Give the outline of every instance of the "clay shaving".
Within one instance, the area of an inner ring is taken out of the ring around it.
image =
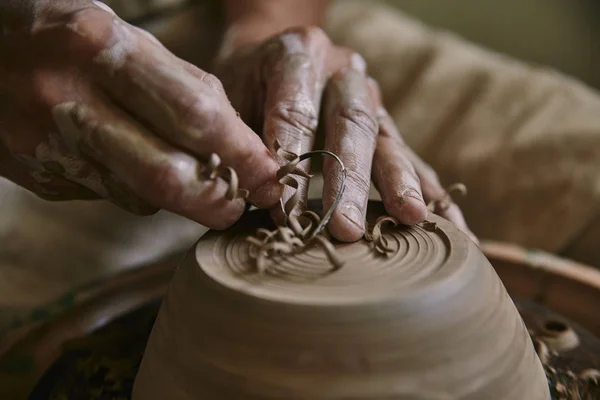
[[[249,194],[248,190],[239,188],[239,180],[236,172],[230,167],[225,167],[221,166],[221,159],[217,154],[213,153],[210,157],[208,163],[206,164],[201,172],[202,176],[209,180],[215,180],[219,177],[229,184],[225,196],[229,201],[237,198],[247,199]]]
[[[367,230],[364,235],[364,239],[369,242],[373,242],[373,250],[382,255],[387,255],[393,252],[394,248],[390,246],[389,242],[382,232],[384,225],[389,225],[393,228],[399,225],[399,221],[393,217],[387,216],[381,216],[376,221],[371,231]],[[452,194],[456,193],[462,196],[467,195],[467,189],[465,185],[461,183],[455,183],[445,189],[445,194],[442,198],[432,201],[427,205],[428,211],[439,214],[447,210],[453,202]],[[437,227],[436,223],[427,220],[419,225],[426,230],[431,231],[435,231]]]
[[[394,251],[394,248],[390,246],[388,241],[386,237],[382,234],[382,229],[385,224],[392,225],[392,227],[396,227],[399,223],[395,218],[388,216],[382,216],[377,219],[373,228],[369,233],[369,230],[367,229],[364,236],[365,240],[373,243],[373,247],[376,252],[383,255],[386,255]]]
[[[333,272],[342,267],[344,263],[336,252],[335,247],[324,229],[341,198],[345,188],[346,170],[343,163],[336,154],[323,150],[310,151],[301,155],[282,149],[277,140],[274,146],[278,156],[286,162],[278,171],[276,175],[280,183],[295,190],[285,204],[281,198],[280,203],[285,225],[272,230],[260,228],[254,235],[245,239],[250,245],[249,255],[254,260],[257,273],[268,273],[276,264],[276,259],[305,251],[314,246],[322,247],[332,267],[328,272]],[[300,200],[298,176],[309,180],[313,177],[297,166],[300,162],[315,155],[329,156],[337,160],[342,174],[342,181],[334,203],[322,218],[312,211],[304,211],[294,216],[294,211]],[[212,180],[221,178],[229,184],[225,197],[229,200],[237,198],[247,199],[249,192],[240,188],[237,173],[230,167],[222,167],[220,158],[216,154],[212,154],[202,173],[206,178]],[[385,225],[395,227],[399,225],[398,220],[389,216],[380,216],[370,231],[366,229],[364,239],[373,244],[373,251],[385,256],[395,251],[382,231]],[[455,183],[447,188],[443,197],[428,204],[428,210],[437,214],[446,211],[453,202],[452,193],[466,195],[467,189],[463,183]],[[426,221],[421,225],[428,230],[435,230],[435,223]]]
[[[332,267],[327,273],[335,271],[343,266],[343,262],[336,252],[334,246],[324,230],[345,189],[346,171],[342,161],[333,153],[321,150],[305,153],[301,155],[286,151],[276,141],[275,146],[278,156],[287,162],[276,172],[280,183],[293,189],[294,191],[291,197],[284,203],[280,200],[286,226],[279,227],[274,230],[258,229],[254,236],[250,236],[246,239],[250,246],[250,257],[255,260],[255,266],[258,273],[268,273],[272,267],[276,265],[275,258],[300,253],[314,246],[320,246],[324,251]],[[329,156],[335,159],[341,168],[342,178],[341,186],[333,204],[323,218],[311,211],[304,211],[297,216],[292,214],[300,199],[298,190],[299,186],[297,176],[311,179],[310,175],[298,167],[298,163],[314,155],[320,155]]]
[[[467,196],[467,189],[465,185],[461,183],[454,183],[446,188],[445,194],[441,199],[435,200],[430,202],[427,207],[429,211],[438,214],[446,212],[453,202],[452,194],[456,193],[461,196]]]

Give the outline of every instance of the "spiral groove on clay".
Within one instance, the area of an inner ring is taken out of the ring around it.
[[[327,151],[314,151],[299,155],[282,149],[278,141],[275,141],[275,148],[278,156],[282,158],[286,163],[277,171],[276,175],[280,183],[295,190],[285,203],[280,199],[286,226],[277,228],[271,231],[261,228],[252,236],[247,236],[247,241],[250,245],[249,253],[251,258],[255,259],[256,270],[260,273],[270,272],[269,269],[276,267],[275,258],[302,252],[312,247],[317,246],[323,249],[331,266],[327,273],[337,270],[343,265],[343,261],[337,256],[335,248],[331,242],[324,229],[333,211],[341,198],[345,187],[346,172],[343,164],[337,156]],[[297,166],[302,160],[316,154],[329,155],[336,159],[340,166],[342,174],[342,181],[337,198],[331,208],[323,218],[311,211],[303,211],[297,216],[292,214],[300,199],[299,184],[294,175],[310,179],[310,175]]]
[[[374,230],[376,244],[365,240],[349,244],[338,245],[336,255],[344,264],[344,268],[333,270],[327,248],[315,245],[298,252],[273,254],[265,276],[254,274],[255,268],[253,262],[257,246],[252,242],[257,239],[255,235],[248,238],[243,234],[224,235],[215,246],[215,256],[223,259],[225,266],[231,270],[234,275],[251,282],[261,282],[261,286],[280,285],[287,285],[286,281],[295,282],[302,280],[316,281],[312,284],[319,286],[326,285],[330,291],[339,286],[346,285],[349,277],[355,278],[356,273],[362,277],[356,282],[369,287],[369,280],[381,286],[385,282],[398,280],[410,284],[436,274],[437,270],[443,268],[450,254],[449,240],[442,230],[432,233],[420,226],[410,227],[399,226],[393,229],[380,229],[383,224],[393,223],[393,219],[383,216],[374,224],[380,228]],[[259,237],[274,234],[259,227]],[[278,228],[275,234],[277,235],[289,228]],[[374,246],[386,249],[381,251],[373,250]],[[290,240],[289,236],[279,241]]]
[[[313,246],[319,246],[324,250],[331,265],[328,273],[343,267],[343,262],[337,254],[335,248],[327,234],[322,233],[341,197],[345,188],[346,171],[344,165],[338,156],[330,152],[319,150],[300,155],[283,149],[276,139],[274,146],[276,153],[286,163],[278,169],[276,176],[280,183],[292,189],[293,193],[285,203],[280,198],[280,203],[286,226],[279,227],[271,231],[260,228],[253,236],[248,236],[247,240],[250,245],[250,257],[255,260],[256,271],[262,274],[267,272],[274,264],[273,259],[279,256],[299,253]],[[302,177],[310,180],[313,177],[298,166],[301,161],[315,154],[328,155],[334,157],[340,166],[343,177],[339,192],[331,208],[323,218],[311,211],[303,211],[297,216],[292,213],[300,201],[299,182],[294,176]],[[229,184],[225,195],[228,200],[239,198],[247,199],[249,191],[239,188],[239,180],[236,172],[230,167],[222,167],[220,157],[212,153],[203,173],[207,179],[213,180],[220,177]],[[373,250],[384,255],[393,251],[382,231],[383,225],[390,224],[395,228],[399,223],[395,218],[388,216],[381,216],[376,222],[372,230],[365,229],[364,240],[373,243]],[[443,197],[430,202],[427,207],[429,211],[439,214],[447,210],[453,202],[452,193],[466,195],[467,189],[463,183],[455,183],[447,188]],[[424,227],[435,230],[435,224],[425,220]]]
[[[324,250],[317,245],[298,253],[277,255],[267,274],[247,273],[254,270],[248,235],[262,228],[269,218],[268,211],[258,210],[245,214],[239,224],[224,232],[208,232],[176,273],[147,348],[136,390],[139,399],[164,399],[178,391],[189,394],[185,399],[309,399],[313,400],[368,399],[455,399],[548,400],[548,384],[525,327],[499,279],[479,249],[451,223],[437,216],[429,216],[436,229],[399,225],[391,229],[379,219],[385,212],[382,204],[370,203],[367,219],[371,225],[379,224],[385,252],[373,251],[374,243],[364,240],[335,246],[345,265],[333,273],[326,273],[332,267]]]

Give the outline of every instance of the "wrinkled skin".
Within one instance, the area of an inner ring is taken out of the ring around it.
[[[347,190],[330,223],[330,231],[339,240],[352,241],[362,237],[369,185],[372,177],[389,214],[410,225],[426,218],[425,202],[442,197],[445,193],[434,172],[407,147],[383,106],[376,83],[367,76],[363,58],[346,49],[334,46],[320,29],[310,27],[291,30],[260,43],[232,49],[226,42],[215,69],[219,79],[174,56],[149,34],[124,22],[105,6],[81,0],[82,6],[67,10],[56,10],[37,17],[33,26],[3,32],[0,44],[0,104],[0,174],[46,198],[55,200],[105,198],[133,212],[147,214],[162,208],[181,214],[211,228],[224,229],[240,218],[245,206],[243,199],[225,200],[226,182],[208,180],[199,172],[211,153],[215,153],[238,173],[241,187],[250,190],[249,200],[258,207],[272,208],[277,219],[282,188],[274,176],[281,161],[272,154],[275,139],[286,149],[300,154],[313,148],[318,129],[325,134],[325,148],[339,155],[348,170]],[[339,187],[339,172],[335,163],[328,159],[324,163],[324,207],[330,207]],[[443,215],[468,232],[460,210],[453,204]],[[305,181],[300,189],[306,197]],[[249,126],[262,133],[262,139]]]
[[[308,27],[289,30],[264,42],[235,49],[228,48],[226,43],[216,67],[216,74],[222,81],[230,99],[245,121],[258,132],[262,132],[265,144],[273,153],[275,140],[285,149],[300,154],[313,149],[317,135],[323,133],[325,137],[325,149],[338,155],[347,169],[348,175],[345,193],[330,222],[329,229],[336,238],[346,241],[358,240],[364,233],[364,223],[371,179],[379,190],[387,212],[407,225],[423,222],[427,214],[426,203],[443,197],[445,192],[434,171],[406,146],[392,119],[382,105],[379,89],[375,81],[368,77],[364,60],[357,54],[348,49],[335,46],[320,28]],[[340,185],[340,171],[334,160],[327,158],[324,162],[324,175],[323,208],[328,209],[334,201]],[[442,214],[474,238],[467,227],[461,212],[454,203]],[[306,201],[307,179],[299,178],[302,200],[296,212],[301,210]],[[281,220],[281,206],[273,211],[274,217]],[[284,201],[292,195],[293,189],[285,188]],[[300,165],[308,171],[308,161]]]
[[[211,153],[217,153],[225,164],[239,172],[240,186],[251,191],[250,200],[260,207],[276,205],[281,193],[281,185],[274,179],[278,165],[256,134],[238,118],[217,78],[175,57],[148,33],[127,24],[102,5],[90,4],[75,10],[38,17],[34,26],[6,33],[2,36],[0,68],[0,95],[3,105],[0,111],[1,172],[6,177],[48,199],[68,199],[104,197],[132,211],[145,214],[163,208],[183,215],[212,228],[225,228],[237,220],[246,208],[243,199],[225,200],[226,185],[222,180],[212,181],[204,179],[198,172]]]

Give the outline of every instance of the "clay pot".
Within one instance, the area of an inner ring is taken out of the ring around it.
[[[367,241],[335,245],[345,264],[340,270],[327,274],[330,267],[322,250],[315,248],[279,261],[277,273],[262,276],[254,272],[245,237],[270,220],[264,211],[248,213],[235,227],[224,232],[210,232],[201,239],[176,272],[152,333],[135,384],[133,398],[141,400],[167,399],[304,399],[317,400],[350,399],[447,399],[548,400],[549,394],[547,380],[526,328],[499,278],[481,251],[450,223],[434,215],[428,227],[398,227],[384,233],[395,249],[389,256],[378,255]],[[383,212],[380,203],[371,203],[369,215],[371,221]]]

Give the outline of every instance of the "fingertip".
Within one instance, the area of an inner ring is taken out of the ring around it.
[[[212,181],[201,182],[193,188],[191,184],[189,187],[190,192],[186,193],[183,197],[179,197],[179,201],[169,204],[166,208],[211,229],[218,230],[223,230],[228,228],[238,221],[245,211],[246,207],[246,201],[242,198],[227,199],[225,195],[227,188],[227,183],[221,179]]]
[[[274,206],[282,196],[284,188],[277,178],[277,172],[280,166],[275,159],[256,134],[250,141],[250,145],[237,157],[231,157],[231,166],[236,172],[239,178],[241,187],[249,190],[250,194],[248,200],[251,204],[258,208],[269,208]]]
[[[336,239],[343,242],[352,242],[360,240],[363,236],[365,232],[364,223],[364,215],[356,205],[352,204],[344,204],[339,206],[333,214],[328,226],[328,229],[331,235]]]
[[[393,217],[397,218],[400,223],[408,225],[414,225],[422,222],[427,218],[428,210],[422,198],[416,196],[402,195],[397,199],[392,202],[393,203],[384,204],[386,209]]]
[[[206,213],[205,210],[198,217],[193,219],[211,229],[216,230],[224,230],[230,227],[238,221],[245,211],[245,201],[242,199],[234,199],[225,207],[214,213]],[[213,215],[209,216],[206,215]]]
[[[275,206],[279,201],[283,193],[283,185],[276,180],[272,180],[267,182],[252,192],[251,193],[248,200],[251,204],[258,208],[270,208]]]

